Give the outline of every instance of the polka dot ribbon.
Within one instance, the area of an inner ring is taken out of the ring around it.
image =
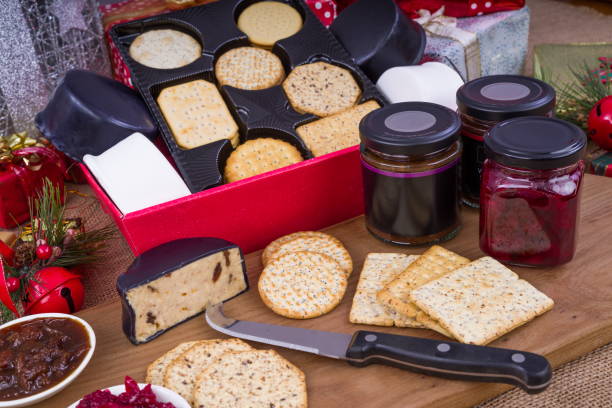
[[[337,11],[336,4],[333,0],[306,0],[306,2],[313,12],[327,28],[333,22],[337,15]]]

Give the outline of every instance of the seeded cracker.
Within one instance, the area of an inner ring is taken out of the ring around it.
[[[403,272],[392,281],[386,285],[384,289],[378,293],[377,297],[380,302],[390,308],[405,316],[415,318],[418,312],[418,310],[412,302],[409,295],[411,291],[430,281],[446,274],[469,263],[469,259],[462,257],[457,254],[442,247],[434,245],[422,254],[417,261],[413,263]]]
[[[146,376],[146,383],[157,385],[163,385],[163,379],[166,368],[172,361],[196,343],[197,342],[186,342],[178,345],[160,357],[148,366]]]
[[[228,85],[236,88],[248,90],[257,90],[269,88],[280,84],[284,78],[284,69],[280,60],[276,55],[269,51],[263,49],[252,47],[240,47],[231,50],[223,54],[218,60],[215,66],[215,75],[220,85]]]
[[[485,345],[551,309],[554,304],[553,300],[541,292],[500,263],[492,258],[484,257],[422,286],[411,293],[411,298],[416,305],[447,330],[459,341],[470,344]]]
[[[213,83],[202,80],[196,80],[163,89],[157,99],[158,104],[178,145],[186,149],[190,149],[205,145],[218,140],[229,139],[235,147],[238,142],[238,128],[219,92]]]
[[[334,239],[331,235],[316,231],[300,231],[280,237],[268,244],[262,253],[262,263],[265,267],[268,264],[270,259],[273,255],[283,243],[290,241],[296,238],[305,237],[317,237],[323,239],[331,238]]]
[[[258,283],[258,288],[261,299],[271,310],[282,316],[297,319],[306,319],[320,316],[333,310],[341,301],[347,288],[347,281],[345,273],[337,262],[327,255],[306,251],[287,254],[273,261],[264,268]]]
[[[359,124],[362,118],[370,112],[381,107],[376,101],[369,101],[339,113],[307,124],[299,127],[296,130],[298,134],[304,141],[314,156],[319,156],[353,146],[358,145],[360,141]]]
[[[199,58],[202,54],[202,49],[199,42],[189,35],[177,30],[167,29],[161,29],[157,30],[150,30],[138,36],[131,44],[129,50],[130,56],[136,61],[141,64],[152,68],[163,69],[172,69],[181,67],[189,64]]]
[[[260,1],[246,8],[240,15],[237,22],[238,28],[245,33],[253,44],[267,48],[271,48],[277,41],[291,36],[298,32],[302,27],[302,19],[298,11],[289,5],[274,1]]]
[[[308,404],[306,382],[304,373],[273,350],[255,350],[243,352],[231,352],[225,354],[200,375],[194,395],[194,408],[222,407],[227,408],[306,408]]]
[[[354,106],[358,102],[361,92],[360,87],[348,70],[323,62],[318,62],[299,66],[294,69],[283,83],[283,88],[291,104],[296,111],[303,113],[310,113],[322,117],[333,115]]]
[[[269,138],[258,138],[246,142],[233,151],[227,160],[225,170],[225,178],[227,182],[232,182],[240,180],[280,168],[303,161],[301,154],[294,146],[286,142],[280,140]]]
[[[377,292],[381,290],[385,284],[392,280],[418,258],[418,256],[395,253],[370,253],[365,260],[351,308],[349,319],[351,323],[384,326],[411,327],[424,327],[414,319],[402,316],[380,304],[376,298]]]
[[[230,351],[248,351],[253,349],[251,346],[239,339],[232,338],[232,339],[223,340],[219,339],[198,341],[188,349],[174,359],[168,366],[165,371],[164,376],[163,386],[176,392],[192,404],[193,402],[193,393],[196,385],[196,381],[201,372],[214,362],[223,354]]]
[[[353,268],[351,256],[343,245],[339,240],[332,236],[320,237],[313,236],[309,237],[306,236],[302,237],[297,237],[280,245],[276,251],[271,255],[270,262],[283,256],[288,253],[295,252],[307,251],[319,253],[330,256],[338,263],[343,270],[345,277],[349,277]]]

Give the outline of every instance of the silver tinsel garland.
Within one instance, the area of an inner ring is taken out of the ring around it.
[[[96,0],[0,0],[0,137],[20,131],[31,131],[35,129],[33,123],[34,116],[43,109],[55,87],[66,71],[75,68],[87,69],[106,75],[110,75],[110,67]]]

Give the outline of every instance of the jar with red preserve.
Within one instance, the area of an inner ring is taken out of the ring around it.
[[[457,104],[462,123],[461,138],[463,145],[461,172],[461,186],[463,203],[472,207],[479,207],[480,183],[483,163],[485,159],[483,141],[487,132],[494,126],[502,121],[517,117],[528,116],[551,116],[555,105],[555,90],[549,85],[536,79],[515,75],[494,75],[479,78],[465,83],[457,92]]]
[[[504,121],[491,129],[484,141],[486,159],[482,175],[480,215],[480,247],[486,253],[502,262],[521,266],[546,267],[559,265],[571,261],[575,252],[581,188],[584,171],[583,156],[587,140],[583,131],[573,124],[557,119],[538,117],[525,117]]]

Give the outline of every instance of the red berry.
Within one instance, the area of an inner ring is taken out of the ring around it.
[[[45,260],[49,259],[52,255],[53,252],[52,247],[46,244],[42,244],[44,245],[39,245],[36,249],[36,254],[37,258],[41,260]]]
[[[8,277],[6,281],[7,287],[9,292],[12,293],[17,291],[20,287],[20,281],[18,278],[14,277]]]

